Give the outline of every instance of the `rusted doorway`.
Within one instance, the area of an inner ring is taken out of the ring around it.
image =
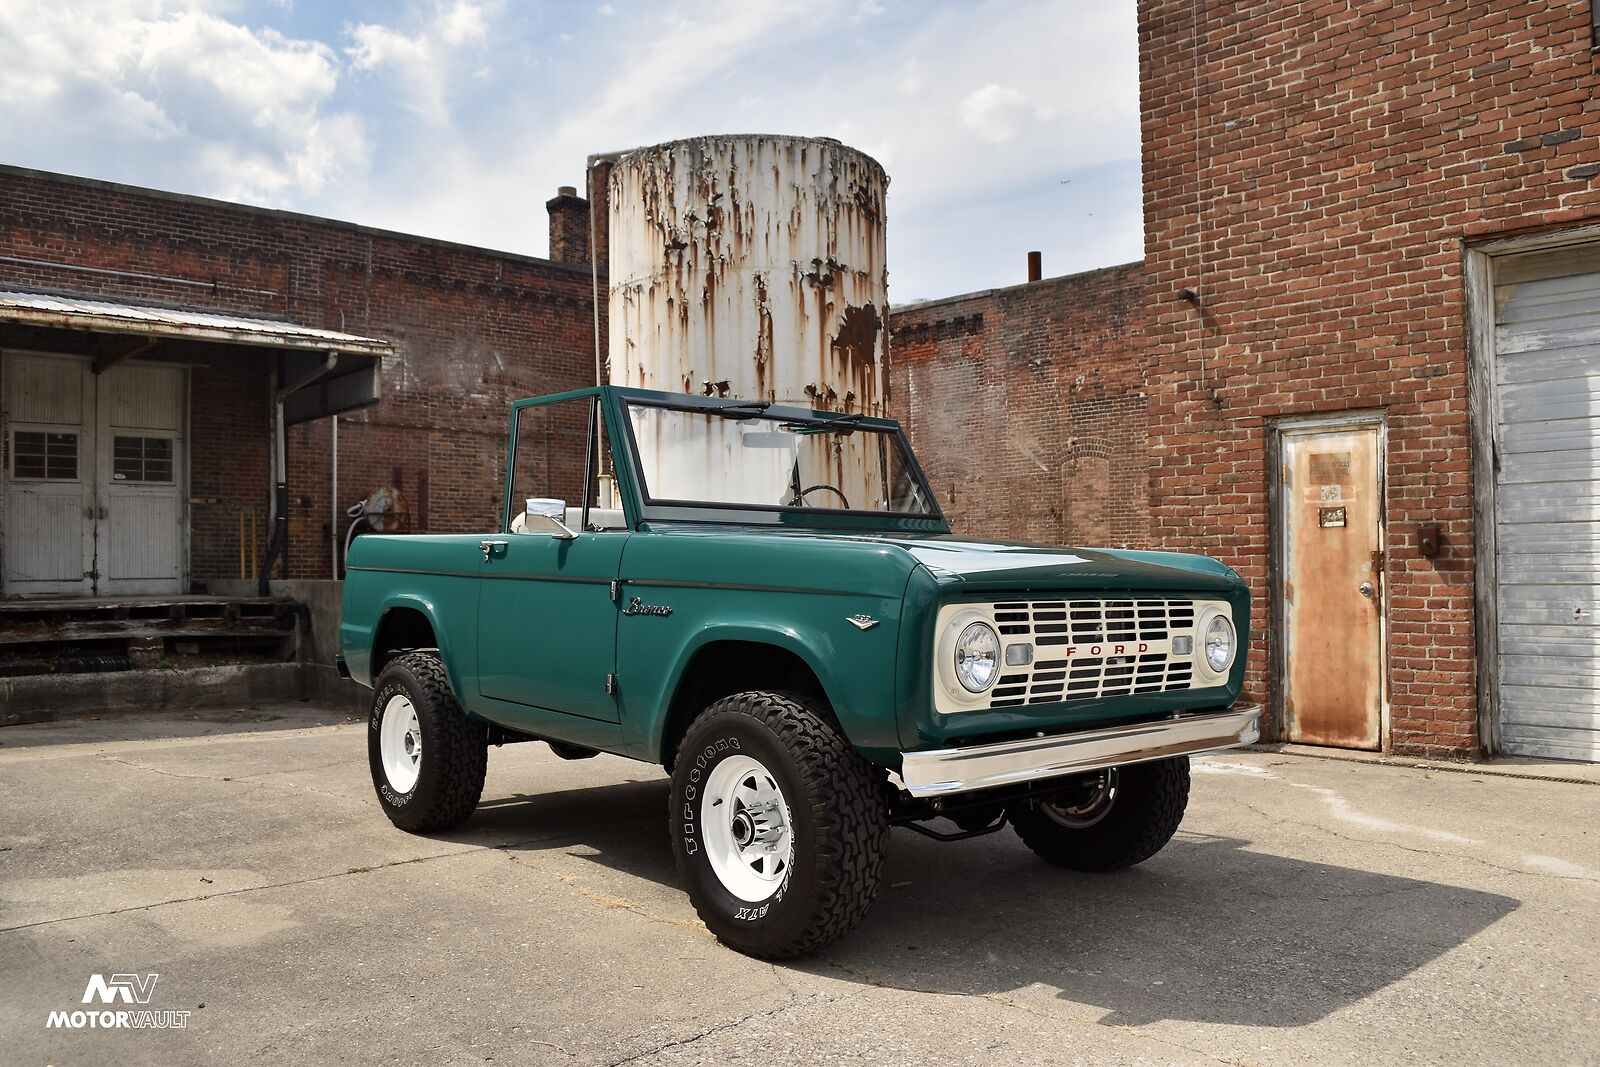
[[[1287,737],[1294,742],[1373,750],[1381,747],[1386,670],[1384,640],[1383,425],[1379,422],[1345,421],[1281,425],[1278,429],[1280,469],[1277,524],[1279,536],[1278,607],[1282,696]]]

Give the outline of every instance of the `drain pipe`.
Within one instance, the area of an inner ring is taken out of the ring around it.
[[[337,364],[339,354],[329,350],[323,363],[289,385],[275,392],[273,409],[274,455],[274,475],[272,509],[273,530],[257,581],[257,595],[264,598],[270,595],[269,577],[276,562],[286,551],[288,535],[288,508],[285,401],[287,397],[331,372]]]
[[[338,414],[331,415],[331,456],[330,501],[331,505],[330,542],[331,579],[335,581],[339,579],[340,540],[339,532],[340,518],[338,487]]]
[[[630,149],[591,154],[586,158],[585,179],[585,193],[589,203],[589,254],[591,273],[596,386],[608,384],[600,342],[600,323],[598,271],[599,250],[596,246],[597,232],[596,210],[597,204],[594,187],[595,169],[601,166],[613,166],[624,156],[639,149]],[[605,178],[609,182],[609,171]]]

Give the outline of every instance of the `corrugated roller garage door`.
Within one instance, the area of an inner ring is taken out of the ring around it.
[[[1495,267],[1495,371],[1497,398],[1497,454],[1496,523],[1499,636],[1500,747],[1509,754],[1600,761],[1600,552],[1600,247],[1584,247],[1496,258]]]

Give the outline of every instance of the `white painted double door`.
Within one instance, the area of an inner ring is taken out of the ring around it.
[[[0,354],[0,429],[4,436],[2,542],[4,596],[165,594],[183,592],[184,569],[186,379],[183,367],[135,362],[116,364],[95,375],[88,359],[7,351]]]

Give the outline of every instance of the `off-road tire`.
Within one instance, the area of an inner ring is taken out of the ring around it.
[[[368,732],[369,768],[380,805],[395,827],[414,833],[440,831],[459,825],[473,813],[480,799],[486,774],[487,742],[486,729],[466,717],[453,694],[437,654],[412,651],[395,657],[384,668],[377,679]],[[423,752],[415,785],[406,793],[398,793],[388,783],[380,750],[380,730],[387,705],[397,693],[406,696],[415,708],[423,739]]]
[[[669,806],[669,827],[679,875],[701,920],[720,941],[739,952],[765,959],[789,958],[818,950],[846,934],[863,918],[875,897],[889,835],[887,803],[878,772],[847,743],[827,716],[798,695],[754,690],[715,701],[691,723],[676,753]],[[764,765],[778,784],[790,813],[793,857],[778,891],[759,906],[751,906],[726,889],[712,867],[703,841],[700,791],[719,761],[734,755],[747,755]]]
[[[1190,764],[1187,756],[1120,767],[1114,802],[1103,818],[1092,825],[1076,828],[1062,825],[1036,804],[1015,804],[1007,814],[1021,840],[1040,857],[1059,866],[1079,871],[1104,872],[1125,869],[1152,857],[1169,842],[1183,819],[1190,786]]]

